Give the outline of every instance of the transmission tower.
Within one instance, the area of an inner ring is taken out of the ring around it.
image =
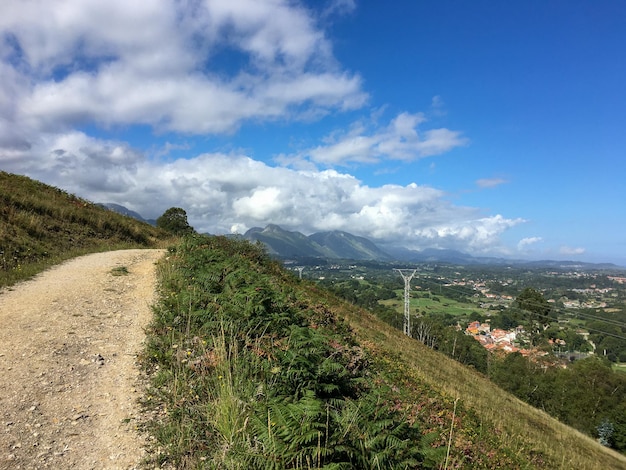
[[[295,267],[295,271],[296,269],[299,273],[299,279],[302,279],[302,273],[304,269],[304,266],[297,266],[299,267]]]
[[[410,283],[415,274],[417,270],[404,269],[400,269],[394,268],[394,270],[398,272],[403,279],[405,284],[404,293],[404,316],[403,331],[407,336],[411,336],[410,317]]]

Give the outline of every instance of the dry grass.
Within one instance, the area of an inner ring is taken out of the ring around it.
[[[545,468],[558,469],[626,469],[626,457],[602,446],[594,440],[563,424],[541,411],[524,403],[515,397],[497,387],[481,374],[458,363],[410,338],[364,311],[343,308],[344,315],[360,339],[375,345],[379,353],[398,356],[405,363],[409,373],[452,400],[459,399],[459,405],[475,412],[478,418],[488,427],[492,427],[499,431],[503,443],[523,455],[543,455]]]

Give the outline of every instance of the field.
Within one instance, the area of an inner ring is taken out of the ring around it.
[[[457,316],[468,315],[473,312],[479,312],[483,315],[486,311],[477,305],[472,303],[462,302],[437,295],[433,295],[426,297],[421,294],[414,291],[411,295],[410,302],[410,310],[412,314],[418,311],[429,314],[447,314]],[[395,309],[400,313],[403,313],[404,305],[403,300],[390,299],[379,301],[383,305],[389,306]],[[397,291],[398,299],[403,298],[404,292],[399,290]]]

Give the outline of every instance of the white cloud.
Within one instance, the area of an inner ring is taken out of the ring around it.
[[[531,245],[535,244],[542,241],[542,237],[526,237],[528,238],[524,238],[519,241],[517,246],[518,250],[522,251],[524,250]]]
[[[29,152],[30,157],[17,163],[22,172],[96,202],[112,202],[124,205],[148,218],[155,218],[172,206],[182,207],[187,211],[190,222],[199,231],[214,233],[242,232],[254,226],[276,223],[288,229],[311,233],[317,231],[342,230],[374,239],[380,242],[395,243],[415,249],[430,247],[467,249],[477,253],[497,249],[499,235],[523,221],[499,216],[485,217],[477,209],[452,205],[442,191],[413,183],[405,186],[388,184],[378,187],[368,187],[351,175],[331,170],[294,170],[282,167],[273,167],[239,154],[203,154],[192,158],[163,162],[149,159],[125,143],[95,139],[77,131],[40,140]],[[11,171],[11,165],[6,161],[7,171]]]
[[[456,147],[466,145],[469,141],[462,136],[460,132],[443,128],[421,131],[417,128],[427,120],[422,113],[400,113],[385,127],[372,130],[362,123],[355,123],[347,133],[335,133],[325,138],[325,144],[300,152],[295,155],[280,155],[276,160],[286,164],[293,164],[305,160],[329,166],[335,166],[353,163],[373,163],[387,159],[408,161],[444,153]]]
[[[327,5],[322,14],[323,17],[326,17],[339,14],[340,15],[352,13],[356,8],[356,4],[355,0],[329,0]]]
[[[284,200],[280,200],[281,192],[280,188],[274,187],[260,187],[253,190],[251,196],[245,196],[234,200],[232,205],[234,210],[234,214],[237,218],[259,221],[262,223],[278,213],[285,207]]]
[[[363,105],[368,97],[361,89],[361,77],[341,70],[333,56],[330,44],[307,11],[286,0],[259,1],[249,0],[215,0],[208,2],[182,2],[171,0],[149,0],[138,2],[119,0],[66,1],[34,0],[27,2],[7,0],[0,22],[3,79],[0,89],[2,117],[37,131],[63,132],[77,125],[91,122],[103,125],[145,124],[161,130],[191,133],[212,133],[233,132],[244,120],[277,118],[327,112],[332,109],[353,109]],[[238,60],[242,63],[231,72],[228,60]],[[225,59],[219,55],[226,51],[235,59]]]
[[[117,193],[135,184],[134,176],[139,164],[145,160],[142,153],[123,142],[105,141],[90,137],[81,132],[73,131],[65,134],[42,135],[27,148],[15,153],[13,158],[8,158],[3,154],[0,159],[4,170],[28,175],[46,182],[50,181],[56,186],[78,193],[100,194]]]
[[[445,106],[445,104],[443,100],[440,95],[436,95],[432,98],[431,103],[431,111],[434,116],[441,117],[446,115]]]
[[[498,237],[507,230],[526,221],[520,218],[508,219],[498,214],[494,216],[481,218],[467,217],[461,217],[457,220],[450,220],[443,224],[433,226],[418,230],[415,234],[433,242],[429,245],[439,248],[452,248],[466,250],[475,253],[496,253],[502,251]]]
[[[574,256],[583,255],[586,251],[586,249],[582,247],[577,247],[561,246],[558,252],[562,255],[570,256]]]

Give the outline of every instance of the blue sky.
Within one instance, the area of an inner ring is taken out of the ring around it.
[[[3,1],[0,30],[0,169],[33,177],[97,202],[115,202],[154,218],[173,205],[183,207],[196,230],[217,233],[239,232],[272,223],[305,233],[343,229],[384,244],[398,244],[412,249],[453,248],[474,254],[533,259],[562,259],[626,263],[625,152],[626,58],[626,4],[621,1],[399,1],[395,2],[250,0],[173,1],[79,0]]]

